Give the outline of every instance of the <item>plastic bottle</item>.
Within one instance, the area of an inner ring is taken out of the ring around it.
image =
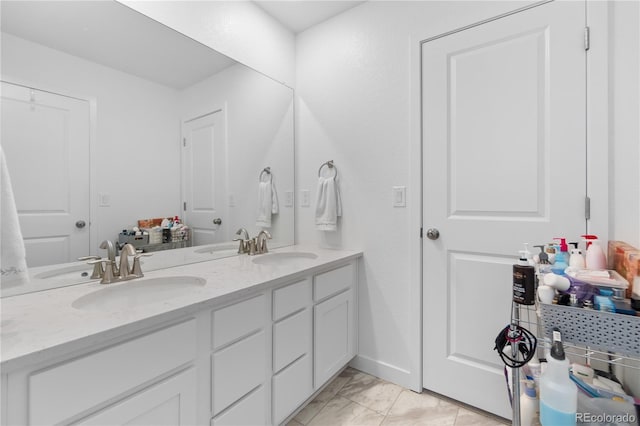
[[[526,255],[526,251],[522,250],[517,264],[513,265],[513,301],[519,304],[527,305],[531,305],[535,304],[535,268],[529,264]]]
[[[594,235],[587,234],[582,236],[587,243],[587,246],[585,262],[586,268],[590,270],[603,270],[607,268],[606,256],[603,249],[599,244],[598,237]]]
[[[540,421],[543,426],[559,426],[576,425],[577,398],[578,392],[576,385],[569,377],[569,360],[566,358],[559,331],[555,330],[553,333],[553,342],[551,348],[550,355],[547,359],[547,366],[540,378]]]
[[[555,258],[555,262],[551,269],[553,273],[560,275],[564,275],[565,270],[568,266],[568,248],[565,238],[553,238],[556,240],[561,240],[558,246],[560,250],[557,250]]]
[[[527,381],[525,384],[524,391],[520,397],[520,410],[521,426],[531,426],[538,410],[538,402],[536,394],[535,385],[533,382]]]
[[[574,248],[570,250],[569,266],[578,270],[585,269],[586,265],[582,250],[578,248],[578,242],[572,242],[568,244],[574,245]]]

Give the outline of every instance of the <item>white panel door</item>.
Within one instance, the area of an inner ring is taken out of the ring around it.
[[[229,220],[226,214],[227,180],[227,158],[225,122],[223,109],[185,122],[183,126],[183,190],[185,207],[184,216],[185,223],[191,227],[193,234],[193,244],[198,245],[215,243],[227,241],[229,238],[225,221]],[[217,218],[221,220],[221,225],[214,223]]]
[[[584,204],[586,176],[584,8],[584,2],[552,2],[424,43],[422,49],[423,158],[424,228],[437,228],[441,236],[437,240],[423,239],[424,387],[505,417],[511,417],[501,361],[493,349],[495,336],[509,322],[511,305],[511,267],[523,242],[542,244],[562,235],[573,240],[585,231]]]
[[[14,191],[29,267],[74,261],[79,257],[90,254],[89,226],[90,199],[89,170],[90,117],[88,101],[2,82],[1,90],[1,142],[5,153]]]

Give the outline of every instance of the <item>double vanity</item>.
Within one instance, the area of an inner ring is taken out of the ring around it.
[[[109,424],[200,425],[281,424],[293,415],[356,355],[357,279],[360,252],[291,246],[258,256],[242,255],[150,272],[143,278],[101,286],[97,281],[2,299],[1,353],[2,357],[2,424]]]

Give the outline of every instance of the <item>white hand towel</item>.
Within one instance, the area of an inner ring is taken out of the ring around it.
[[[320,176],[318,184],[316,207],[316,229],[323,231],[336,231],[338,218],[342,215],[342,209],[341,200],[338,183],[334,177],[325,178]]]
[[[26,253],[21,231],[13,192],[4,153],[0,146],[0,220],[2,223],[0,234],[0,269],[2,286],[23,284],[28,282],[28,273],[26,261]]]
[[[272,217],[273,214],[277,214],[279,210],[277,192],[274,184],[272,181],[266,182],[261,181],[259,184],[258,193],[258,208],[256,225],[260,227],[267,228],[271,227]]]

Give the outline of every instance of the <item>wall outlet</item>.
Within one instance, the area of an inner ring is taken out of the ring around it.
[[[310,205],[310,190],[301,190],[301,206],[304,207],[309,207]]]
[[[293,207],[294,203],[294,192],[292,191],[285,191],[285,207]]]
[[[406,207],[406,187],[404,186],[394,186],[392,189],[393,203],[393,207]]]

